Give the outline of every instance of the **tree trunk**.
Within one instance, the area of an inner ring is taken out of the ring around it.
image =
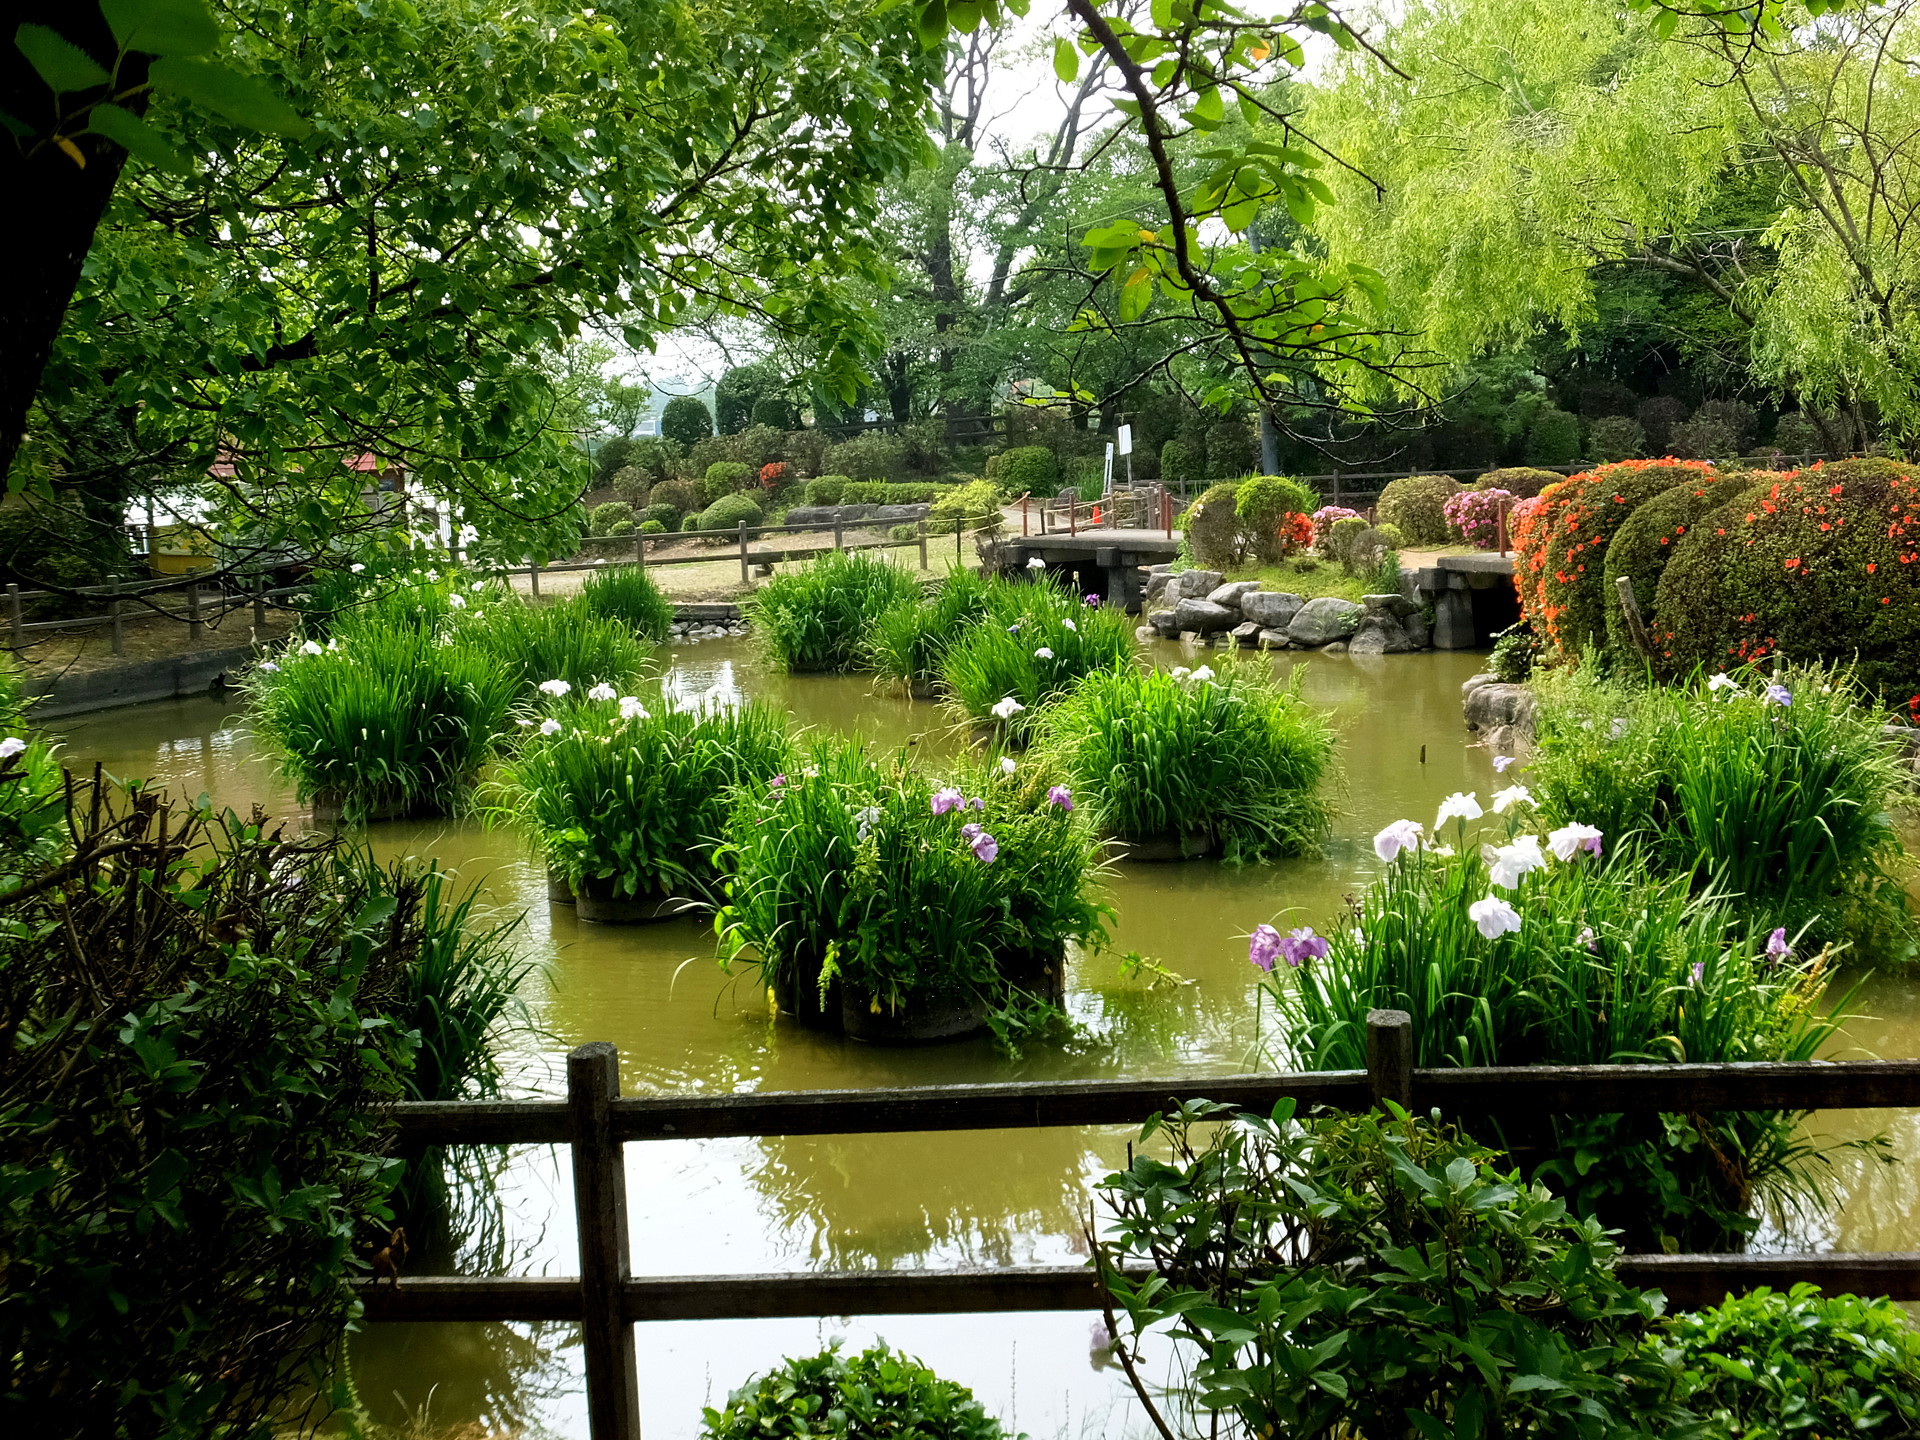
[[[19,22],[45,24],[111,69],[117,48],[96,4],[63,0],[27,0],[11,18],[0,55],[0,109],[34,127],[26,138],[0,137],[0,191],[9,206],[14,259],[0,291],[0,477],[9,473],[24,436],[26,420],[87,255],[124,163],[125,151],[100,136],[72,136],[69,142],[85,160],[84,167],[50,138],[59,127],[55,98],[11,41]],[[131,54],[120,69],[121,90],[144,86],[147,58]],[[145,110],[145,89],[120,103],[137,114]],[[93,95],[64,96],[68,113]]]

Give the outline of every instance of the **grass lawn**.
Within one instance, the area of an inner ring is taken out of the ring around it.
[[[1228,576],[1229,580],[1259,580],[1263,589],[1298,594],[1309,600],[1326,596],[1332,596],[1359,603],[1363,594],[1371,592],[1372,578],[1348,574],[1340,565],[1328,562],[1308,561],[1305,569],[1299,560],[1289,560],[1279,564],[1236,571]]]

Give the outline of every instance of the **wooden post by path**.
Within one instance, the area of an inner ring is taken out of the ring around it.
[[[1376,1106],[1383,1108],[1389,1100],[1410,1112],[1413,1105],[1413,1039],[1410,1013],[1394,1009],[1370,1009],[1366,1016],[1366,1047],[1368,1080]]]
[[[124,632],[121,600],[116,593],[109,605],[111,653],[116,657],[124,657]],[[197,624],[194,630],[197,636],[198,630]]]
[[[750,583],[749,560],[747,530],[747,522],[741,521],[738,527],[739,562],[741,581],[743,585]]]
[[[531,597],[535,599],[540,599],[540,584],[541,564],[536,559],[530,563],[529,572],[530,579]]]
[[[254,623],[257,630],[264,630],[267,618],[266,607],[266,576],[255,577],[253,600]]]
[[[568,1098],[583,1307],[583,1340],[589,1433],[597,1440],[640,1440],[637,1370],[633,1326],[624,1313],[623,1284],[630,1276],[623,1146],[613,1138],[611,1103],[619,1094],[618,1051],[610,1042],[592,1042],[570,1052],[567,1064]]]
[[[6,586],[8,602],[11,649],[17,652],[24,648],[23,615],[19,587],[16,583],[10,583]]]
[[[919,569],[924,572],[929,568],[927,539],[928,527],[927,522],[924,518],[918,522],[918,533]]]
[[[197,577],[190,580],[187,591],[190,640],[196,645],[202,642],[204,634],[204,624],[201,612],[200,592]],[[116,636],[118,623],[118,604],[116,600],[114,610],[116,618]],[[116,644],[115,654],[119,654],[120,650]]]
[[[834,550],[837,552],[843,549],[843,536],[842,525],[837,509],[833,526],[834,544]]]

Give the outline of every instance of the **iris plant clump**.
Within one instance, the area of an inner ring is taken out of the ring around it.
[[[867,663],[880,678],[924,693],[940,683],[947,653],[960,639],[995,612],[1013,608],[1010,598],[1014,588],[996,577],[961,567],[953,571],[931,597],[900,602],[885,612],[875,624],[867,644]]]
[[[1808,666],[1765,674],[1717,674],[1690,685],[1632,691],[1579,672],[1542,679],[1537,752],[1528,775],[1544,816],[1559,823],[1578,818],[1625,842],[1660,874],[1688,877],[1696,893],[1711,888],[1756,923],[1781,924],[1814,946],[1851,941],[1854,959],[1907,960],[1916,952],[1916,935],[1900,882],[1907,866],[1889,813],[1905,794],[1907,778],[1876,714],[1848,674]]]
[[[1039,582],[1009,587],[1009,598],[987,619],[974,627],[949,650],[942,671],[950,707],[962,718],[977,724],[994,724],[1011,743],[1025,743],[1041,708],[1064,697],[1083,676],[1131,664],[1134,653],[1133,628],[1119,609],[1091,604],[1054,583]]]
[[[1201,836],[1220,845],[1228,858],[1250,860],[1312,853],[1325,830],[1329,811],[1320,791],[1331,761],[1334,734],[1324,718],[1263,668],[1223,661],[1219,670],[1145,672],[1128,665],[1087,675],[1065,699],[1043,711],[1034,730],[1036,751],[1065,774],[1077,793],[1087,797],[1090,815],[1105,833],[1133,841]]]
[[[1388,867],[1328,937],[1261,927],[1249,948],[1253,964],[1270,972],[1289,1050],[1310,1069],[1365,1068],[1365,1013],[1376,1007],[1410,1012],[1418,1067],[1807,1060],[1815,1057],[1847,1017],[1847,998],[1826,1006],[1828,957],[1796,944],[1784,928],[1758,924],[1712,889],[1696,894],[1687,877],[1652,875],[1632,844],[1583,822],[1540,824],[1526,787],[1515,785],[1494,796],[1491,809],[1507,817],[1504,836],[1468,833],[1485,812],[1473,794],[1448,797],[1431,832],[1407,819],[1381,830],[1374,847]],[[1647,1116],[1487,1117],[1519,1160],[1582,1213],[1621,1229],[1632,1248],[1698,1250],[1735,1246],[1756,1227],[1754,1200],[1818,1209],[1828,1201],[1821,1155],[1796,1137],[1798,1116],[1769,1111]]]
[[[725,832],[732,787],[762,785],[789,765],[790,745],[783,723],[773,711],[758,705],[690,710],[669,708],[658,695],[620,695],[609,685],[561,695],[539,723],[530,725],[520,750],[503,762],[489,797],[491,814],[523,827],[551,869],[578,890],[590,884],[607,890],[609,898],[717,898],[718,877],[712,857]]]
[[[641,565],[620,565],[596,569],[586,576],[578,602],[581,611],[589,616],[621,622],[643,641],[659,645],[668,639],[673,619],[673,609]]]
[[[869,637],[880,617],[895,606],[916,601],[919,585],[907,571],[863,551],[831,552],[791,573],[778,575],[754,594],[747,606],[754,629],[770,656],[791,671],[847,671],[862,663]]]
[[[1071,794],[1031,767],[968,765],[939,780],[908,767],[904,756],[883,763],[852,742],[819,744],[780,778],[742,789],[729,829],[729,901],[717,919],[726,958],[752,958],[781,993],[824,991],[837,979],[860,1004],[899,1013],[914,1002],[976,998],[994,1004],[1042,970],[1062,965],[1068,943],[1103,944],[1106,912],[1090,895],[1097,866],[1097,842],[1073,812]]]

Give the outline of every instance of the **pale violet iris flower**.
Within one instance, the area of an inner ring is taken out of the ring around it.
[[[936,791],[931,798],[931,810],[934,815],[943,815],[961,808],[964,802],[964,795],[958,788],[945,787]]]
[[[1488,896],[1469,906],[1468,914],[1483,937],[1490,940],[1505,934],[1518,931],[1521,927],[1521,918],[1518,912],[1504,900],[1492,895]]]
[[[1769,959],[1776,962],[1792,958],[1794,952],[1787,939],[1785,927],[1778,927],[1771,932],[1764,951]],[[0,753],[4,753],[4,746],[0,746]]]
[[[1070,813],[1075,806],[1069,789],[1062,785],[1053,785],[1047,792],[1047,801]]]
[[[1791,691],[1785,686],[1777,683],[1766,686],[1765,697],[1769,703],[1783,707],[1791,706],[1793,698]]]
[[[1038,659],[1047,660],[1051,660],[1055,657],[1052,649],[1044,646],[1037,648],[1034,652],[1034,657]]]
[[[1403,819],[1394,822],[1377,833],[1373,841],[1374,850],[1382,861],[1392,862],[1401,851],[1417,849],[1421,843],[1422,828],[1417,822]]]
[[[868,806],[854,813],[857,839],[862,842],[867,838],[872,828],[880,820],[881,812],[877,806]]]
[[[270,661],[263,661],[256,667],[258,670],[270,673],[277,673],[281,667]]]
[[[563,679],[550,679],[539,684],[537,688],[542,693],[555,697],[562,697],[570,693],[572,687],[569,682]]]
[[[1264,972],[1271,973],[1281,950],[1282,938],[1275,927],[1264,923],[1256,926],[1249,938],[1248,963]]]
[[[1509,767],[1515,763],[1515,757],[1510,755],[1498,755],[1493,758],[1492,763],[1494,770],[1499,774],[1503,774]]]
[[[1518,838],[1508,845],[1492,849],[1489,853],[1489,872],[1491,883],[1502,889],[1513,889],[1522,877],[1534,870],[1544,868],[1547,862],[1537,837],[1528,835]]]
[[[1594,827],[1577,823],[1571,823],[1549,833],[1548,844],[1555,857],[1563,862],[1572,860],[1577,853],[1584,851],[1597,857],[1602,853],[1602,832]]]
[[[1442,802],[1437,815],[1434,827],[1437,833],[1450,819],[1458,818],[1467,821],[1480,819],[1484,813],[1473,792],[1455,792]]]

